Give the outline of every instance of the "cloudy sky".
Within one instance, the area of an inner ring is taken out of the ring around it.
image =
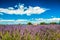
[[[0,0],[0,24],[4,24],[13,23],[14,24],[15,23],[19,24],[17,23],[25,23],[31,21],[33,23],[38,23],[44,21],[48,21],[46,22],[50,21],[48,22],[52,21],[56,21],[60,20],[60,1],[58,0]]]

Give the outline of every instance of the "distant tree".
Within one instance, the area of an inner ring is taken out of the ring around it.
[[[20,25],[22,24],[17,24]]]
[[[50,22],[50,24],[58,24],[55,22]]]
[[[58,24],[60,24],[60,19],[59,22]]]
[[[27,25],[32,25],[32,23],[30,22],[28,22]]]
[[[42,25],[47,24],[45,22],[41,22],[40,25]]]

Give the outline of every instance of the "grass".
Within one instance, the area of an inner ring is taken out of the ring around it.
[[[23,27],[19,29],[19,27],[16,27],[16,28],[14,27],[14,28],[12,27],[12,28],[10,28],[10,30],[8,29],[8,30],[5,30],[5,26],[4,29],[2,29],[3,31],[0,30],[0,40],[60,40],[60,29],[57,28],[60,27],[60,25],[59,26],[56,26],[56,25],[54,26],[53,24],[50,28],[48,28],[49,27],[49,25],[47,27],[44,26],[43,28],[42,26],[37,26],[37,27],[34,27],[32,26],[32,27],[25,27],[25,28]],[[7,29],[8,27],[6,27]],[[54,29],[53,27],[55,27]],[[36,31],[37,29],[38,31]],[[12,31],[11,33],[10,31]],[[15,30],[14,29],[15,28]],[[53,26],[53,27],[52,26]],[[56,27],[55,26],[56,26]],[[41,27],[41,28],[40,28]],[[0,28],[1,29],[1,28]],[[30,28],[31,28],[31,29]],[[53,29],[52,28],[53,28]],[[12,30],[11,29],[12,29]],[[30,30],[29,29],[30,29]],[[34,29],[34,30],[33,30]],[[9,31],[8,30],[9,30]]]

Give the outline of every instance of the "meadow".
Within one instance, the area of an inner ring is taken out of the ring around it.
[[[55,25],[57,24],[53,25],[52,24],[50,25],[0,25],[0,40],[60,40],[60,25]]]

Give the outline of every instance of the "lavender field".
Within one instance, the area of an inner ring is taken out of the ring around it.
[[[60,40],[60,25],[0,25],[0,40]]]

